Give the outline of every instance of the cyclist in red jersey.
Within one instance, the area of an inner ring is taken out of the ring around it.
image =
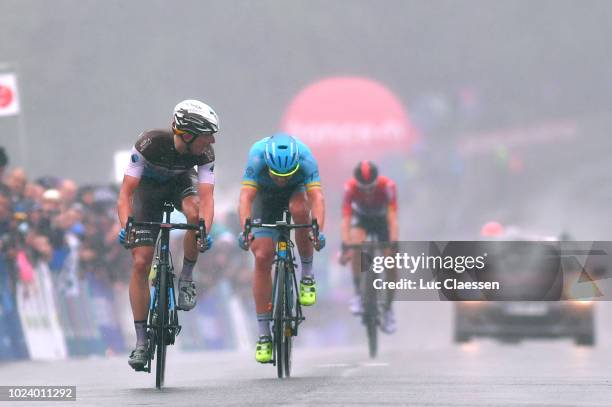
[[[368,234],[375,234],[380,242],[398,241],[397,200],[396,183],[385,176],[379,175],[377,167],[371,161],[361,161],[355,168],[353,177],[346,182],[342,207],[342,238],[343,246],[349,244],[359,244],[365,241]],[[363,313],[361,296],[360,279],[360,255],[354,250],[343,250],[341,264],[352,263],[353,278],[355,293],[350,306],[351,312],[357,315]],[[382,325],[381,329],[386,333],[393,333],[396,327],[394,314],[392,308],[393,290],[388,290],[384,305]],[[390,270],[388,279],[395,279],[396,270]],[[384,255],[391,255],[392,249],[386,248]]]

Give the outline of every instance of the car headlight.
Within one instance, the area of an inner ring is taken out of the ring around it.
[[[601,292],[593,281],[580,282],[576,281],[570,289],[568,298],[571,300],[583,301],[581,300],[587,301],[586,299],[599,297],[603,295]]]

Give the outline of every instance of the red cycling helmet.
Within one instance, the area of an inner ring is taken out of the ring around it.
[[[363,189],[370,189],[374,187],[376,183],[378,176],[378,170],[376,166],[371,161],[365,160],[358,163],[354,170],[354,177],[357,182],[359,187]]]

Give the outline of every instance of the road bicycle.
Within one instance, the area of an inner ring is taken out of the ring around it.
[[[147,331],[147,349],[148,361],[142,370],[151,373],[152,360],[156,360],[156,386],[159,390],[163,387],[166,361],[167,346],[175,343],[176,336],[180,333],[181,327],[178,316],[174,286],[175,275],[170,250],[170,231],[175,229],[196,231],[197,235],[198,249],[201,253],[206,250],[206,229],[204,220],[200,219],[198,226],[184,223],[170,223],[170,216],[174,209],[173,202],[165,202],[163,206],[164,212],[163,222],[145,222],[135,221],[131,215],[126,224],[126,248],[131,247],[136,240],[136,227],[159,227],[160,231],[156,244],[153,268],[155,273],[150,294],[150,304],[146,327]]]
[[[274,266],[275,270],[273,286],[272,307],[272,315],[273,357],[270,362],[277,367],[277,378],[290,377],[291,373],[292,338],[298,335],[298,327],[305,320],[298,296],[299,290],[295,272],[297,265],[293,251],[294,247],[290,234],[292,229],[311,228],[313,235],[313,239],[318,239],[319,228],[316,218],[309,224],[291,224],[291,216],[288,210],[284,210],[283,219],[272,224],[266,224],[259,221],[253,221],[249,218],[245,220],[244,235],[245,240],[249,238],[252,228],[263,228],[277,230],[279,234],[275,249]]]
[[[381,277],[372,270],[373,258],[378,255],[382,255],[385,248],[395,248],[394,244],[387,242],[379,242],[377,233],[368,233],[364,242],[360,244],[344,244],[341,251],[354,250],[361,256],[361,269],[362,277],[360,280],[361,298],[363,311],[361,315],[363,323],[366,329],[369,356],[374,359],[378,353],[378,330],[381,325],[381,319],[383,305],[379,295],[378,290],[374,286],[374,280]]]

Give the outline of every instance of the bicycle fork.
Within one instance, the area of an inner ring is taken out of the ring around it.
[[[166,327],[170,330],[171,336],[170,344],[174,344],[174,338],[181,332],[181,327],[178,323],[178,319],[174,286],[174,278],[175,276],[171,268],[168,272],[168,305],[167,303],[168,311],[168,321],[169,323]],[[153,283],[150,287],[150,300],[149,313],[151,316],[150,324],[147,328],[153,329],[158,325],[157,304],[159,297],[158,292],[159,288],[158,277],[159,268],[157,264],[152,267],[155,273],[155,277]]]

